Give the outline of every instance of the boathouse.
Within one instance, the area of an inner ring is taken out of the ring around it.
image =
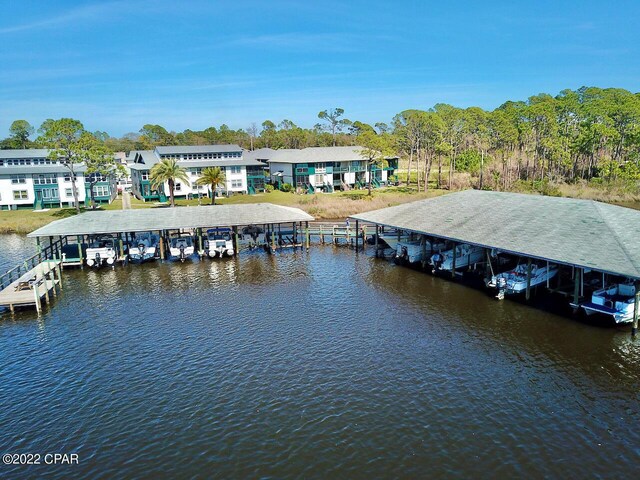
[[[152,208],[125,210],[92,211],[55,221],[28,234],[28,237],[53,239],[74,236],[83,236],[105,234],[122,234],[139,231],[159,231],[225,227],[235,228],[250,225],[261,225],[267,227],[286,224],[297,224],[312,221],[313,217],[300,209],[264,203],[244,204],[167,208]]]
[[[611,276],[627,283],[639,285],[640,277],[640,211],[595,201],[500,192],[469,190],[351,216],[357,222],[368,222],[376,225],[376,243],[382,229],[393,229],[420,237],[445,241],[454,246],[464,244],[485,248],[487,260],[490,252],[516,257],[546,265],[552,264],[569,271],[573,285],[563,293],[573,298],[572,305],[579,306],[590,287],[603,288]],[[550,285],[547,281],[547,287],[561,293],[561,285]],[[425,251],[423,256],[430,256],[433,252]]]

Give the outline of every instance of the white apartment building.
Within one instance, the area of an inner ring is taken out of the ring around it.
[[[251,194],[264,190],[265,178],[265,164],[249,158],[245,158],[243,149],[237,145],[206,145],[202,146],[159,146],[152,150],[135,152],[133,162],[129,166],[131,170],[132,191],[139,198],[143,200],[165,200],[168,193],[168,184],[160,191],[153,189],[150,180],[150,171],[153,166],[164,159],[175,159],[189,174],[189,183],[177,182],[174,193],[176,197],[201,196],[211,196],[210,186],[196,186],[196,180],[202,175],[202,170],[208,167],[220,167],[225,175],[225,185],[217,188],[218,194],[225,194],[238,193]]]

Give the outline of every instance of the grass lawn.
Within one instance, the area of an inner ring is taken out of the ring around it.
[[[216,198],[216,204],[239,204],[268,203],[299,208],[307,212],[319,220],[344,218],[350,215],[435,196],[442,194],[443,190],[434,190],[418,193],[415,188],[399,187],[389,187],[374,190],[372,196],[367,196],[367,190],[356,190],[326,194],[301,195],[277,191],[253,195],[236,195],[229,197]],[[22,210],[0,211],[0,233],[15,233],[26,234],[53,221],[76,214],[74,208],[55,208],[42,212],[35,212],[29,209]],[[154,202],[143,202],[132,196],[131,201],[132,208],[153,208],[160,205]],[[117,210],[122,208],[122,199],[119,197],[110,204],[101,206],[101,210]],[[175,203],[179,206],[198,206],[198,199],[191,200],[178,199]],[[203,198],[199,204],[210,205],[210,199]]]
[[[314,216],[317,220],[326,219],[335,219],[344,218],[350,215],[435,196],[446,193],[442,190],[434,190],[418,193],[415,188],[399,187],[390,187],[373,190],[372,196],[368,196],[367,190],[354,190],[329,194],[306,194],[300,195],[293,193],[287,193],[279,191],[253,195],[235,195],[230,197],[216,198],[216,204],[237,204],[268,203],[299,208]],[[175,201],[178,206],[191,205],[198,205],[198,200],[180,200]],[[200,204],[205,205],[210,203],[209,199],[203,198]]]

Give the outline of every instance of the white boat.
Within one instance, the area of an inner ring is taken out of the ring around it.
[[[389,232],[387,233],[379,234],[379,241],[386,243],[392,250],[397,251],[397,247],[399,242],[409,242],[409,235],[405,234],[401,234],[399,239],[397,232]]]
[[[587,315],[600,314],[612,317],[616,323],[627,323],[633,321],[634,306],[636,289],[634,285],[628,284],[616,284],[593,292],[591,301],[581,305]]]
[[[233,256],[235,252],[232,239],[232,231],[228,228],[219,228],[207,230],[207,235],[204,241],[204,250],[207,256],[211,258],[229,256]]]
[[[255,225],[249,225],[245,227],[241,230],[243,240],[248,241],[249,248],[254,248],[260,245],[264,245],[266,242],[265,234],[263,228]]]
[[[133,233],[134,238],[129,243],[129,250],[128,252],[130,260],[141,263],[148,260],[155,259],[157,256],[159,241],[159,236],[150,232]]]
[[[420,240],[412,241],[403,240],[397,242],[396,251],[396,260],[403,261],[410,263],[420,262],[422,259],[423,250],[427,255],[435,250],[441,250],[445,247],[445,243],[436,243],[432,244],[429,240],[425,240],[424,243]]]
[[[464,268],[484,260],[484,252],[482,247],[473,246],[466,244],[462,244],[455,247],[455,268],[458,269]],[[431,256],[430,263],[433,267],[434,272],[437,270],[451,271],[453,267],[454,250],[452,249],[445,251],[436,253]]]
[[[100,267],[104,262],[108,265],[114,265],[117,259],[119,246],[117,238],[112,236],[104,235],[97,237],[91,242],[86,250],[86,264],[90,267]]]
[[[494,275],[487,283],[487,287],[498,289],[498,293],[497,298],[502,299],[505,294],[517,294],[526,291],[527,285],[527,264],[519,264],[512,270]],[[532,287],[545,283],[550,279],[554,277],[558,272],[557,266],[539,266],[536,264],[531,264],[529,285]]]
[[[191,234],[181,234],[176,236],[170,237],[169,242],[169,250],[170,258],[183,262],[192,256],[195,253],[194,240]]]

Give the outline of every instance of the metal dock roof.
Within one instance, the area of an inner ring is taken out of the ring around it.
[[[640,279],[640,211],[594,201],[511,193],[470,190],[355,215],[351,218],[484,247],[493,248],[519,255]]]
[[[266,224],[289,223],[314,220],[314,218],[301,210],[296,208],[275,205],[267,203],[252,204],[222,205],[209,206],[150,208],[122,210],[93,211],[55,221],[28,234],[29,237],[40,237],[101,234],[188,228],[198,228],[228,226],[240,226],[254,224]]]

